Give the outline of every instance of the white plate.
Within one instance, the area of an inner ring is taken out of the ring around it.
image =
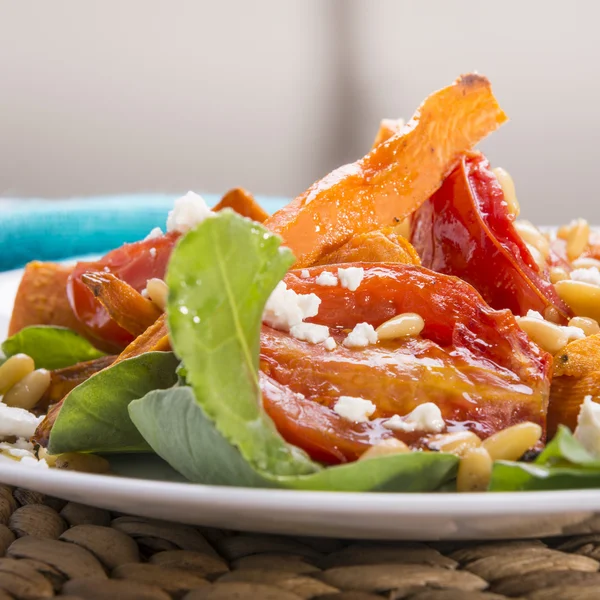
[[[186,483],[165,463],[152,455],[129,455],[111,459],[116,476],[93,475],[23,466],[8,460],[0,462],[0,481],[83,503],[121,512],[194,524],[272,533],[378,539],[436,540],[445,539],[490,539],[551,536],[600,531],[600,490],[523,493],[456,494],[400,494],[309,492],[219,487]],[[21,271],[0,274],[0,340],[4,337]]]

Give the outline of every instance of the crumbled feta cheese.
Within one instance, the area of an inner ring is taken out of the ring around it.
[[[358,422],[367,422],[369,418],[376,410],[376,406],[370,401],[359,397],[341,396],[337,401],[333,409],[338,414],[349,421]]]
[[[327,351],[332,351],[335,349],[337,345],[333,337],[329,337],[324,341],[324,345]]]
[[[308,269],[303,269],[300,276],[305,279],[310,277],[310,273]]]
[[[43,417],[36,417],[31,413],[23,409],[14,407],[10,407],[0,401],[0,437],[15,436],[23,438],[29,438],[33,436],[38,425],[43,419]]]
[[[151,230],[149,234],[146,236],[145,241],[153,240],[162,237],[163,235],[161,228],[157,227],[155,227],[155,228]]]
[[[301,323],[291,327],[290,332],[291,336],[299,340],[306,341],[313,344],[324,342],[329,336],[329,328],[326,326],[309,323]]]
[[[410,413],[403,418],[398,415],[394,415],[382,424],[386,428],[395,431],[409,432],[422,431],[439,433],[446,427],[439,407],[433,403],[428,402],[418,406]]]
[[[573,326],[561,326],[561,328],[568,337],[569,338],[569,342],[578,339],[582,339],[586,337],[585,332],[581,328]]]
[[[157,255],[157,251],[155,247],[151,247],[153,248],[150,248],[149,253],[151,256],[151,257],[155,258]]]
[[[332,273],[328,271],[323,271],[318,276],[315,281],[319,285],[332,287],[337,285],[338,281],[337,277]]]
[[[364,276],[364,269],[361,267],[349,267],[347,268],[338,268],[338,276],[342,287],[349,289],[351,291],[355,291],[360,285]]]
[[[298,325],[305,319],[317,315],[321,300],[316,294],[297,294],[294,290],[287,289],[287,285],[282,281],[277,284],[275,289],[267,301],[263,315],[263,321],[272,327],[280,330],[289,331],[293,326]]]
[[[581,268],[571,271],[570,276],[572,280],[590,284],[596,286],[600,286],[600,270],[596,267],[592,267],[588,268]]]
[[[377,333],[373,327],[373,326],[367,323],[359,323],[354,328],[347,336],[343,343],[344,346],[350,348],[358,348],[367,347],[368,345],[377,343],[378,337]]]
[[[526,315],[526,317],[533,319],[540,320],[544,320],[544,318],[540,312],[529,309]]]
[[[574,433],[574,436],[590,454],[600,459],[600,404],[593,402],[591,396],[586,396],[581,406],[578,418],[577,426]]]
[[[175,201],[173,210],[169,212],[167,220],[167,232],[177,231],[184,233],[198,226],[207,218],[214,216],[214,214],[209,208],[201,196],[191,191],[184,196]]]

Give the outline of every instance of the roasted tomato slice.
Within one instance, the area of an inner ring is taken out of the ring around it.
[[[309,278],[302,278],[297,271],[290,272],[284,279],[289,288],[301,294],[316,293],[321,299],[319,314],[310,321],[328,326],[339,346],[331,353],[320,344],[312,345],[266,326],[262,330],[260,366],[263,378],[263,402],[278,429],[287,440],[303,448],[316,459],[331,462],[353,461],[373,443],[393,435],[415,447],[421,447],[426,441],[423,433],[391,432],[382,426],[383,421],[396,414],[403,416],[422,403],[433,402],[439,407],[450,431],[468,429],[484,438],[510,425],[528,420],[545,426],[550,380],[551,357],[529,341],[510,312],[492,310],[470,285],[456,278],[435,273],[421,267],[396,264],[379,265],[358,263],[364,270],[364,278],[355,292],[339,286],[325,288],[315,283],[317,275],[333,267],[312,267]],[[423,317],[426,325],[420,336],[380,342],[362,349],[344,347],[343,342],[349,330],[359,323],[366,322],[376,327],[394,315],[414,311]],[[376,411],[368,423],[349,423],[334,412],[333,407],[340,395],[366,398],[376,405]]]
[[[97,300],[81,279],[82,274],[91,271],[104,271],[112,273],[140,292],[144,289],[149,278],[164,278],[168,261],[175,243],[180,236],[176,231],[154,239],[128,244],[110,252],[98,261],[92,262],[81,262],[76,265],[67,283],[67,293],[73,312],[86,329],[91,338],[102,340],[116,351],[121,350],[133,340],[133,336],[115,323],[104,308]]]
[[[438,272],[457,276],[473,285],[490,305],[497,309],[509,308],[515,315],[525,315],[529,309],[546,315],[547,309],[554,309],[563,323],[571,316],[568,308],[557,295],[546,272],[541,271],[513,225],[513,217],[509,214],[499,182],[490,169],[488,160],[480,153],[471,153],[463,158],[458,166],[447,178],[442,186],[413,216],[411,228],[411,241],[419,254],[424,266]]]

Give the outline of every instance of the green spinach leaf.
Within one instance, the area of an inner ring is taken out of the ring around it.
[[[420,453],[400,454],[371,459],[328,468],[309,474],[293,476],[276,475],[258,470],[242,456],[238,449],[226,440],[219,432],[197,401],[191,387],[177,387],[169,389],[150,392],[147,396],[129,403],[129,412],[132,420],[144,437],[158,454],[191,481],[205,484],[295,489],[300,490],[373,491],[433,491],[456,475],[457,459],[454,455],[435,453]]]
[[[102,352],[98,350],[88,341],[75,332],[66,328],[50,326],[31,326],[23,329],[3,342],[2,349],[7,358],[19,353],[27,354],[33,358],[36,368],[43,368],[51,370],[67,367],[77,363],[92,360],[104,356]]]
[[[131,401],[142,397],[152,390],[168,388],[177,382],[176,369],[179,361],[171,352],[152,352],[122,361],[97,373],[73,390],[66,398],[51,432],[49,444],[49,451],[54,454],[73,451],[96,452],[136,452],[151,451],[149,447],[129,418],[128,405]]]
[[[258,379],[258,359],[263,308],[271,292],[295,259],[289,250],[280,248],[280,239],[261,226],[230,211],[222,211],[186,235],[176,247],[170,260],[166,281],[169,287],[168,318],[173,348],[185,365],[186,379],[209,418],[214,421],[219,432],[238,447],[244,458],[260,470],[278,475],[290,475],[311,472],[320,468],[297,448],[286,443],[262,408]]]

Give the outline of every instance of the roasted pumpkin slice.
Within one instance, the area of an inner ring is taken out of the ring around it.
[[[296,266],[301,267],[313,264],[345,243],[354,235],[390,226],[411,214],[438,189],[444,179],[458,163],[462,155],[507,120],[492,93],[489,81],[480,75],[470,74],[461,77],[452,85],[429,96],[406,126],[357,162],[339,168],[317,182],[304,193],[264,222],[267,227],[280,235],[296,257]]]

